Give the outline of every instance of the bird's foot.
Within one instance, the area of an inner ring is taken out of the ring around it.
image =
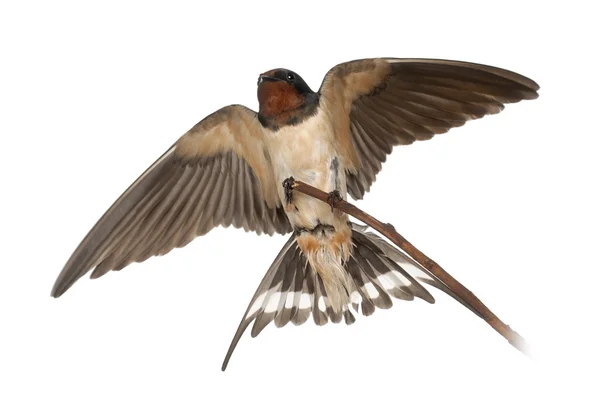
[[[284,190],[286,202],[287,205],[291,205],[293,200],[292,193],[293,189],[297,186],[294,177],[291,176],[283,181],[282,184]]]
[[[334,205],[336,201],[342,201],[343,199],[339,191],[336,189],[329,193],[327,197],[328,204],[332,207],[331,208],[332,214],[334,211]]]

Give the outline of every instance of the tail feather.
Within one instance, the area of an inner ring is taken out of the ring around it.
[[[275,318],[274,323],[277,328],[283,327],[290,322],[293,316],[295,297],[301,294],[304,270],[301,261],[296,261],[296,263],[290,263],[286,271],[290,276],[289,280],[285,278],[282,287],[282,293],[287,293],[287,295],[281,295],[277,309],[277,314]]]
[[[395,265],[400,272],[408,278],[413,278],[420,282],[436,288],[453,298],[481,318],[479,313],[463,300],[457,296],[441,281],[434,276],[427,270],[403,252],[392,246],[377,235],[369,231],[366,231],[367,227],[353,224],[353,229],[358,228],[367,235],[384,253],[393,265]],[[422,294],[427,295],[429,294],[426,290]]]
[[[312,314],[315,324],[324,325],[329,322],[340,323],[343,319],[348,326],[356,321],[353,311],[368,316],[373,314],[376,308],[386,309],[392,306],[392,298],[411,302],[416,296],[430,303],[435,303],[434,297],[420,284],[424,283],[442,290],[470,309],[470,307],[459,299],[441,282],[409,257],[363,226],[352,224],[352,251],[349,258],[343,266],[344,278],[339,278],[343,285],[345,302],[337,309],[331,305],[339,299],[339,295],[332,302],[328,296],[332,289],[310,264],[293,236],[288,240],[267,272],[252,299],[237,329],[222,366],[222,370],[226,369],[233,352],[245,330],[254,322],[251,332],[251,337],[256,337],[269,323],[274,322],[276,327],[283,327],[291,322],[295,325],[306,323]]]
[[[309,278],[305,278],[302,284],[302,293],[297,292],[294,301],[294,306],[292,310],[292,323],[297,326],[305,323],[309,318],[311,313],[310,304],[310,299],[311,295],[308,289],[308,280]],[[305,272],[311,272],[305,269],[310,267],[307,262],[305,268],[303,268]]]
[[[312,274],[308,280],[308,284],[309,292],[312,293],[312,313],[314,322],[317,326],[321,326],[326,324],[328,320],[326,313],[325,314],[326,308],[325,301],[322,297],[325,291],[321,289],[322,285],[319,281],[321,279],[313,278]]]

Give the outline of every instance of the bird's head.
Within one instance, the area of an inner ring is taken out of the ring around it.
[[[264,119],[278,119],[279,123],[290,124],[288,118],[293,120],[296,113],[308,104],[313,104],[317,98],[317,94],[313,92],[303,79],[295,72],[285,69],[274,69],[261,74],[258,79],[258,87],[257,92],[259,104],[259,115]]]

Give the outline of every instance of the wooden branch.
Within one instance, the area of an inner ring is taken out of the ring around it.
[[[525,354],[528,354],[526,342],[518,333],[505,324],[469,290],[454,278],[434,261],[421,252],[396,231],[392,224],[385,224],[344,200],[334,200],[332,206],[358,219],[384,235],[447,286],[454,294],[465,302],[471,307],[495,330],[507,340],[511,345]],[[327,193],[301,181],[294,181],[290,188],[296,191],[306,194],[329,204],[331,203]]]

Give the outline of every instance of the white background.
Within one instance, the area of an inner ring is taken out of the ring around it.
[[[264,414],[351,413],[599,413],[591,395],[598,393],[598,217],[599,169],[597,25],[592,8],[575,1],[555,7],[542,2],[373,2],[334,5],[296,1],[232,4],[221,2],[157,5],[146,2],[14,2],[0,6],[0,123],[1,153],[0,414],[260,413]],[[396,149],[360,207],[382,220],[392,222],[402,234],[461,281],[531,343],[536,358],[529,360],[514,350],[497,333],[457,303],[435,290],[436,304],[396,302],[393,308],[347,326],[267,328],[257,339],[244,336],[225,374],[220,371],[221,361],[249,299],[287,237],[260,237],[233,229],[217,229],[182,249],[91,281],[84,277],[58,301],[49,296],[54,279],[80,240],[122,191],[185,131],[210,112],[234,102],[257,109],[255,93],[257,74],[279,66],[296,70],[316,90],[329,67],[351,59],[380,56],[449,58],[501,66],[532,78],[541,85],[540,99],[508,106],[502,114],[476,121],[427,142]]]

